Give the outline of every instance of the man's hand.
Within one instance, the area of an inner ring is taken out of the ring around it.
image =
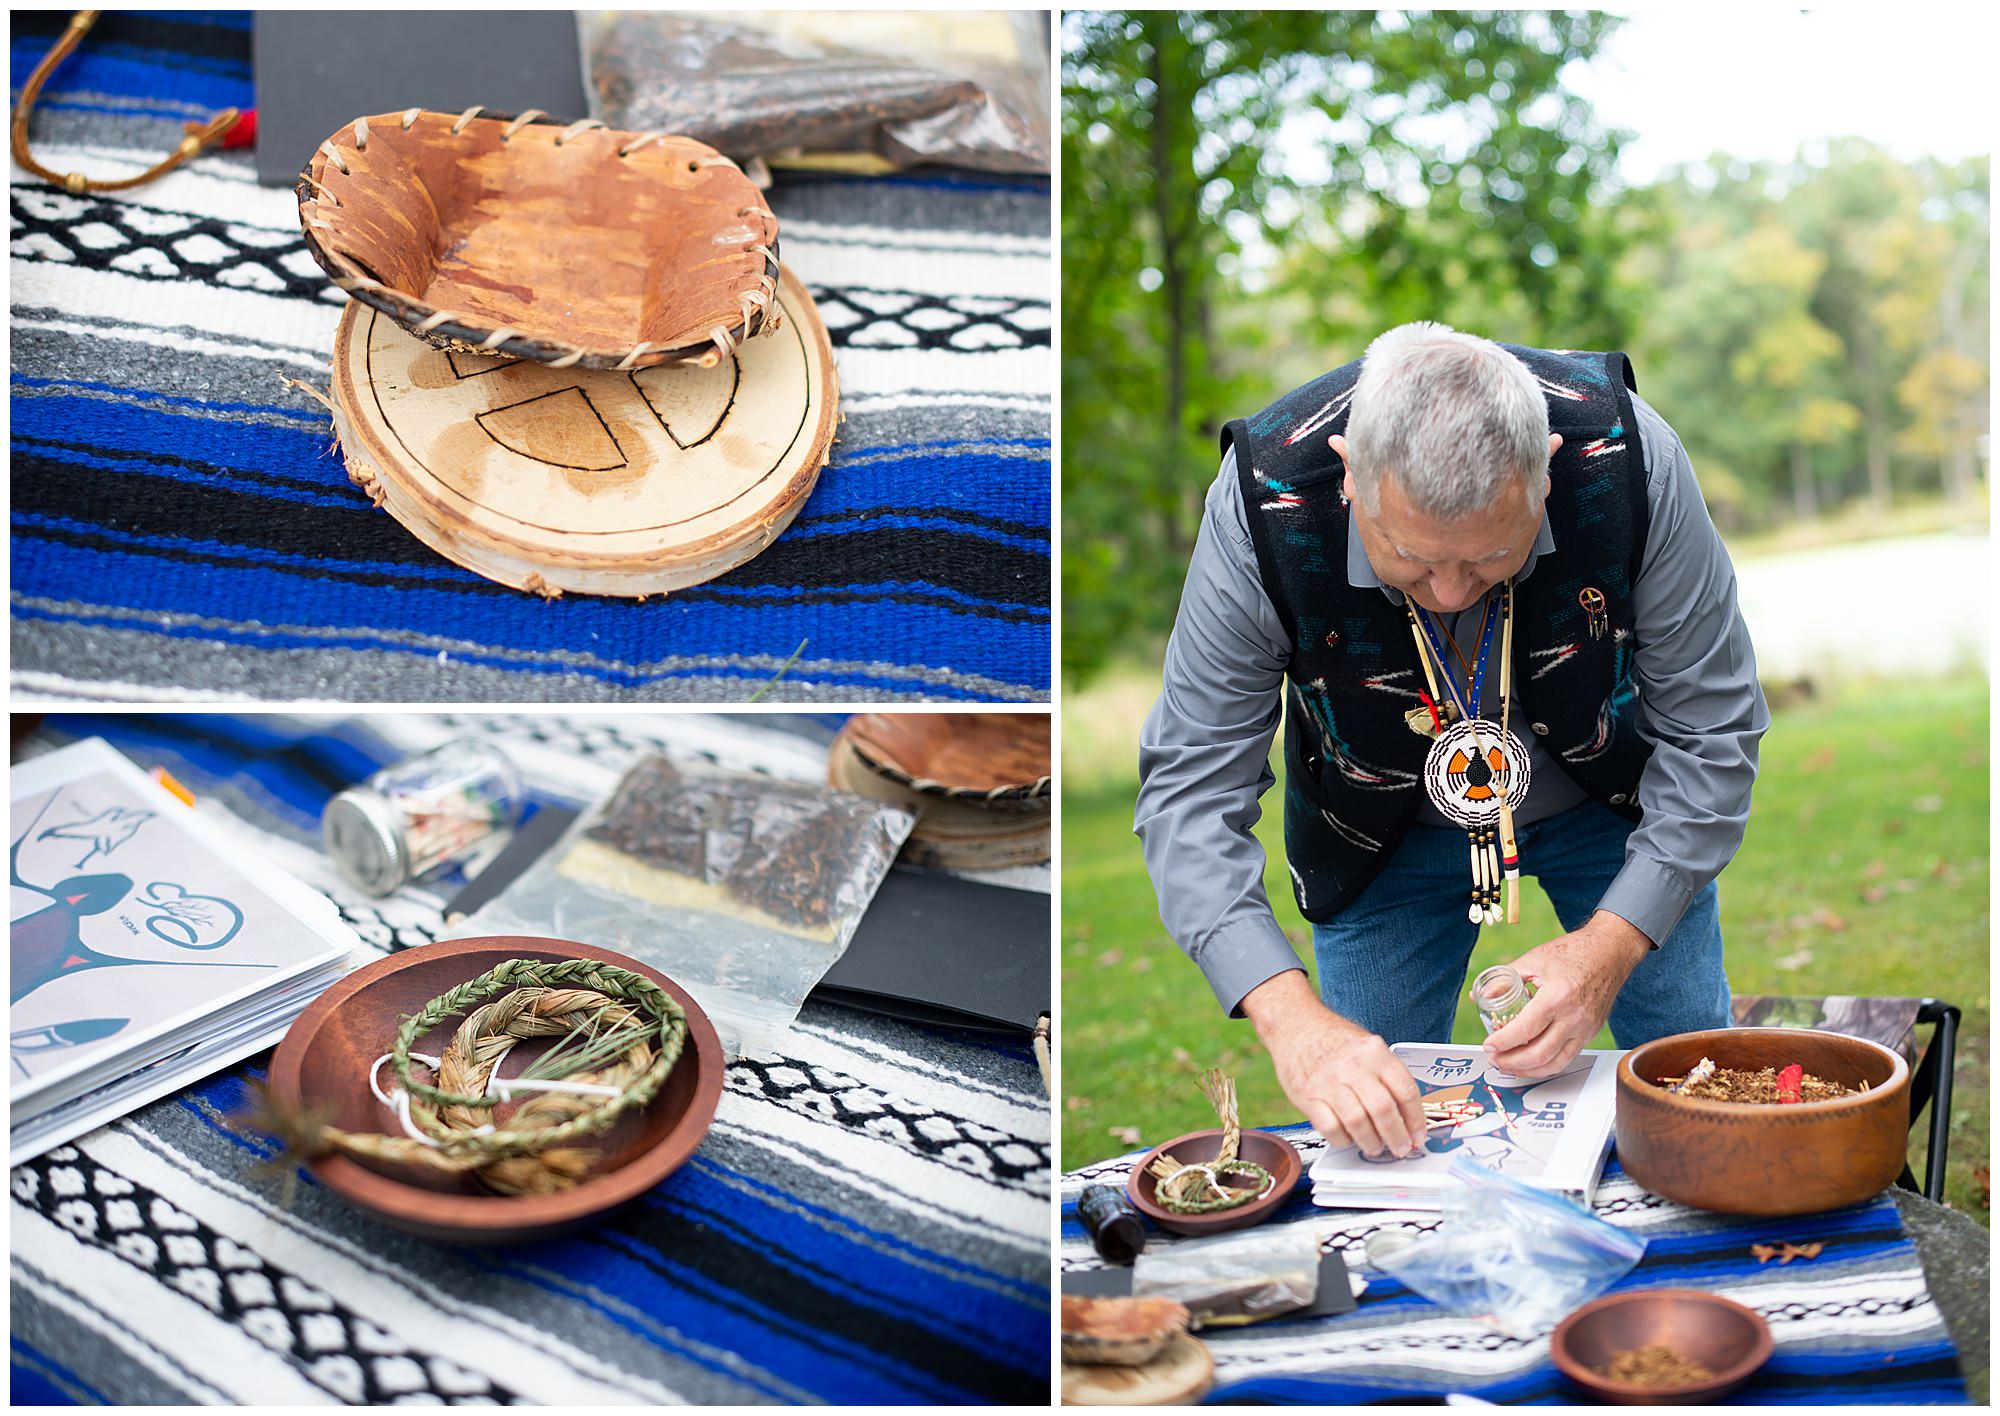
[[[1272,1058],[1276,1075],[1287,1097],[1335,1149],[1355,1144],[1368,1156],[1405,1156],[1420,1151],[1426,1134],[1420,1092],[1410,1072],[1392,1053],[1384,1040],[1334,1013],[1320,1001],[1303,971],[1289,970],[1266,981],[1244,998],[1242,1006]]]
[[[1541,945],[1514,961],[1514,968],[1536,985],[1537,993],[1518,1016],[1487,1038],[1486,1049],[1496,1066],[1517,1077],[1536,1078],[1554,1075],[1570,1063],[1604,1025],[1619,991],[1651,946],[1644,933],[1617,915],[1599,909],[1582,928]]]

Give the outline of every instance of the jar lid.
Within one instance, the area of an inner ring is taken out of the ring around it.
[[[388,895],[408,878],[408,861],[400,817],[386,797],[368,788],[353,788],[337,794],[326,806],[321,820],[325,847],[345,880],[368,895]]]

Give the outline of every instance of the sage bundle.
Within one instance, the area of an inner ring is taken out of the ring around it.
[[[1177,1214],[1213,1213],[1233,1209],[1268,1195],[1276,1179],[1264,1167],[1240,1158],[1240,1121],[1234,1080],[1214,1068],[1202,1073],[1198,1083],[1216,1111],[1224,1133],[1222,1145],[1214,1160],[1200,1163],[1183,1162],[1166,1153],[1155,1158],[1148,1170],[1156,1178],[1155,1197],[1161,1207]],[[1247,1177],[1254,1183],[1246,1188],[1222,1183],[1231,1176]]]

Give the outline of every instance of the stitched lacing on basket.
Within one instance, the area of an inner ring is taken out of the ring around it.
[[[777,292],[768,268],[778,260],[771,243],[775,236],[776,217],[761,205],[739,209],[737,217],[759,221],[759,238],[742,251],[762,257],[764,269],[755,288],[738,295],[742,319],[736,334],[720,325],[709,330],[713,350],[680,362],[710,368],[751,337],[750,322],[769,308]],[[422,301],[366,275],[343,252],[328,250],[346,274],[338,280],[348,290],[375,291],[390,295],[412,309],[425,309]],[[414,334],[425,335],[447,322],[467,323],[465,317],[451,310],[433,310],[411,328]],[[558,147],[583,132],[606,127],[599,119],[582,119],[563,128],[553,139]],[[504,143],[533,121],[547,116],[544,110],[530,109],[515,117],[500,134]],[[617,150],[621,159],[672,136],[663,131],[649,133]],[[504,325],[490,333],[475,347],[490,352],[521,332]],[[647,354],[666,345],[641,341],[614,368],[627,371]],[[315,201],[342,207],[337,196],[309,173],[303,175]],[[688,161],[691,173],[719,165],[742,170],[722,153]],[[344,176],[353,172],[330,136],[319,148]],[[356,150],[366,151],[370,133],[366,115],[352,123]],[[485,107],[474,104],[459,114],[450,131],[456,137]],[[566,368],[578,362],[587,351],[574,345],[549,367]],[[407,132],[424,110],[414,106],[400,114],[400,127]],[[314,216],[307,224],[331,238],[333,230],[325,221]]]

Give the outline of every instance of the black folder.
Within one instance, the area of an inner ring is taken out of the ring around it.
[[[575,11],[455,10],[451,11],[257,11],[253,25],[253,64],[258,120],[256,166],[260,183],[292,187],[316,147],[355,117],[419,108],[456,113],[477,103],[496,113],[515,114],[534,108],[571,121],[588,115]]]
[[[1051,896],[1044,893],[999,887],[953,876],[898,868],[884,880],[845,953],[810,996],[813,1001],[837,1003],[929,1025],[1012,1033],[1031,1032],[1050,1007],[1052,964]]]

